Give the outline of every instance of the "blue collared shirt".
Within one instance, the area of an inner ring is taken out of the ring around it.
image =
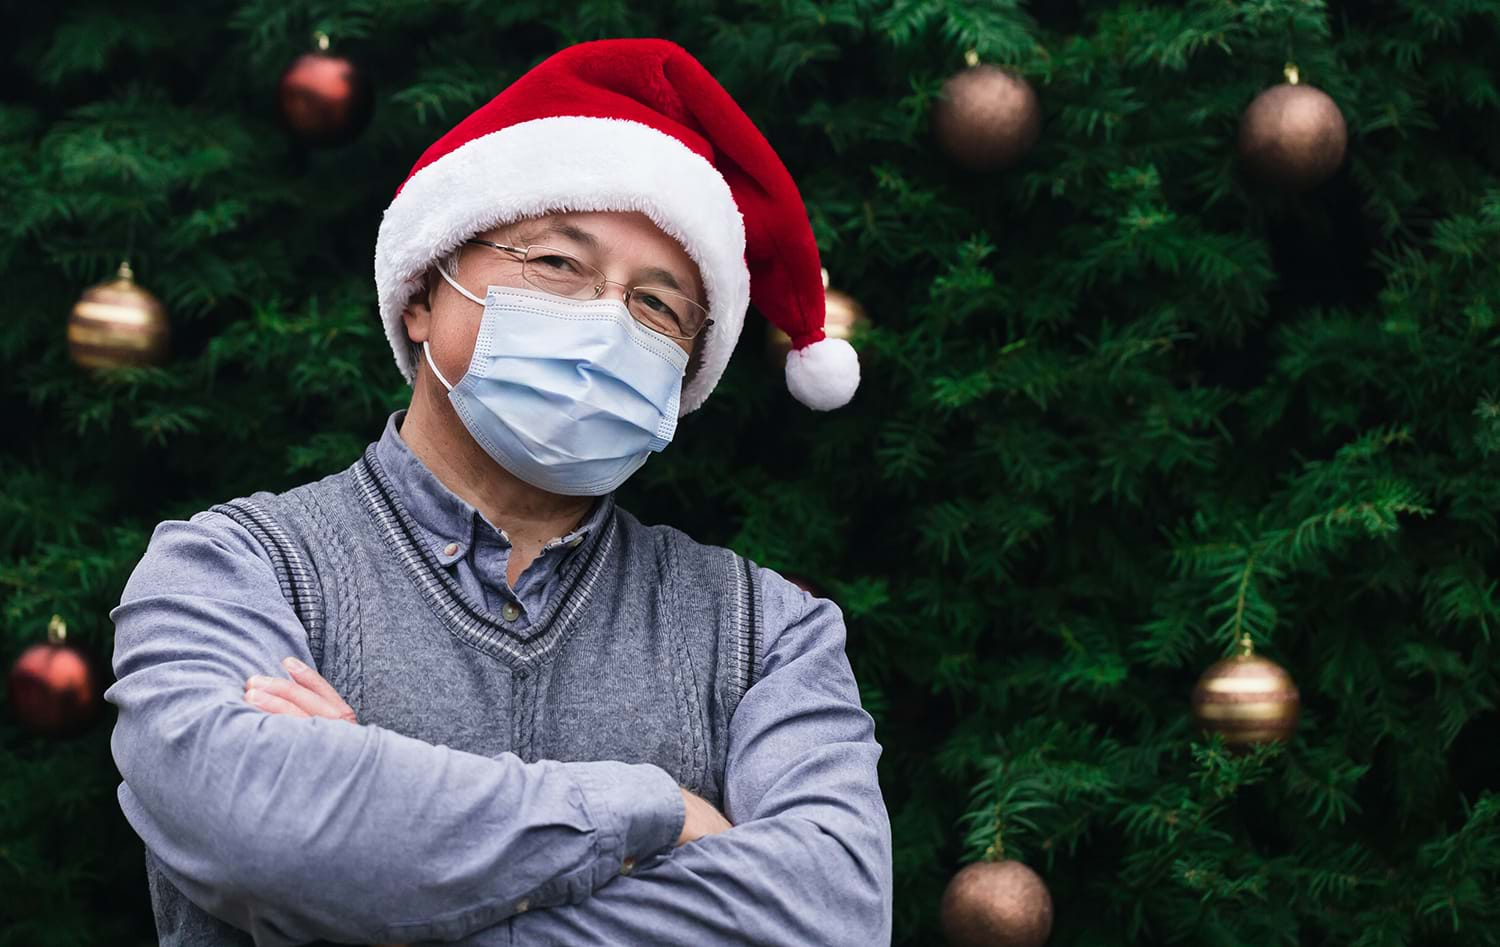
[[[420,526],[436,558],[474,599],[484,603],[489,612],[499,615],[507,603],[514,603],[524,618],[538,614],[550,596],[553,583],[563,565],[613,510],[614,493],[598,498],[580,524],[572,531],[548,541],[511,588],[506,577],[512,545],[508,535],[466,500],[452,492],[411,450],[398,432],[408,409],[401,409],[390,414],[376,448],[379,461],[397,485],[408,511]]]

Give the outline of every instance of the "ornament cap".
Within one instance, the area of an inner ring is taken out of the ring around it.
[[[49,621],[47,632],[48,641],[53,644],[58,644],[63,642],[66,638],[66,624],[62,617],[58,614],[54,613]]]

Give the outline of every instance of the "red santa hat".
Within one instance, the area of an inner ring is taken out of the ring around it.
[[[640,211],[681,244],[700,271],[712,325],[704,330],[702,365],[681,395],[680,415],[700,407],[718,382],[737,342],[749,302],[792,339],[785,380],[793,396],[813,409],[828,410],[847,404],[859,382],[857,354],[846,340],[824,337],[825,300],[819,256],[801,195],[778,155],[723,87],[680,45],[657,37],[590,41],[562,49],[533,68],[425,149],[385,212],[377,236],[375,271],[380,310],[397,364],[410,384],[416,378],[401,314],[430,266],[472,235],[512,221],[558,211]]]

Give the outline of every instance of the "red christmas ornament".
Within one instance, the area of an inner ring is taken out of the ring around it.
[[[75,646],[65,642],[66,627],[60,615],[53,615],[48,627],[48,642],[30,645],[13,665],[9,678],[9,697],[15,715],[27,729],[37,735],[53,737],[71,735],[81,730],[93,717],[99,708],[100,696],[96,685],[98,678],[88,657]]]
[[[802,577],[791,574],[784,574],[784,577],[794,585],[815,597],[825,597],[819,588],[812,582]]]
[[[372,86],[363,70],[344,57],[328,53],[329,37],[322,32],[315,34],[319,50],[301,55],[284,71],[279,83],[279,100],[281,115],[287,127],[303,141],[316,146],[332,146],[345,144],[354,139],[366,126],[373,112],[374,98]]]

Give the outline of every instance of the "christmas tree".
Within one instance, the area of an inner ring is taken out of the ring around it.
[[[66,645],[109,671],[111,610],[156,524],[256,490],[283,490],[347,467],[410,395],[381,332],[370,265],[381,212],[425,145],[542,59],[575,41],[661,35],[692,51],[752,116],[798,181],[833,292],[864,313],[853,334],[864,376],[853,403],[813,413],[787,396],[776,351],[754,313],[715,395],[618,494],[622,507],[805,581],[842,608],[863,705],[875,719],[895,848],[895,943],[937,944],[975,921],[943,897],[966,864],[1007,859],[1026,865],[1051,893],[1050,944],[1494,944],[1500,941],[1500,727],[1494,632],[1500,624],[1500,330],[1499,4],[953,2],[446,4],[328,2],[56,5],[12,22],[0,140],[11,175],[1,244],[12,311],[0,340],[10,431],[0,463],[0,636],[8,668],[65,621]],[[119,811],[107,704],[67,735],[42,731],[18,670],[0,731],[0,944],[155,943],[139,840]],[[1284,669],[1300,700],[1277,732],[1249,734],[1192,710],[1195,681],[1247,641],[1268,667]],[[342,113],[307,112],[288,92],[287,68],[308,52],[344,57],[372,87],[367,111],[350,85]]]

